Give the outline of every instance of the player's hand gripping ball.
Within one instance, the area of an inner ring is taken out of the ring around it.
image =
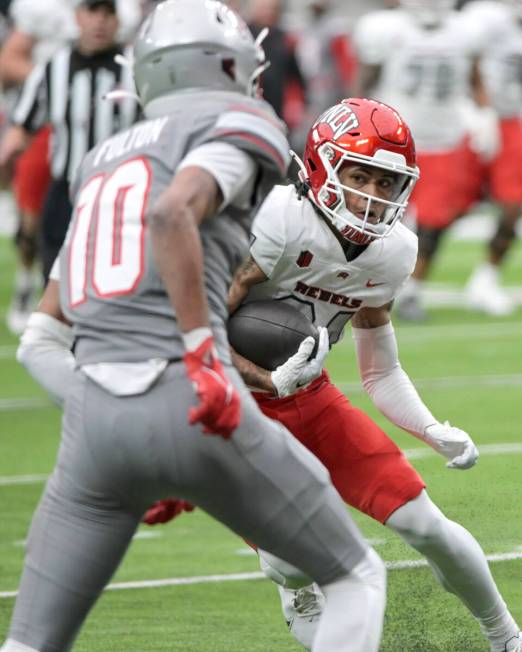
[[[275,300],[253,301],[242,306],[229,318],[228,329],[229,341],[234,350],[242,356],[264,369],[272,371],[271,378],[279,397],[288,396],[318,377],[322,372],[324,361],[329,349],[328,333],[326,328],[318,328],[298,310],[290,304]]]

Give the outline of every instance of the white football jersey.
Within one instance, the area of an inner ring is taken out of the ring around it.
[[[250,254],[269,279],[252,287],[245,301],[271,298],[288,302],[297,308],[318,326],[327,326],[332,344],[341,338],[345,325],[361,307],[382,307],[395,297],[413,271],[417,254],[417,236],[399,222],[388,237],[373,242],[353,261],[348,262],[338,241],[308,199],[299,200],[293,186],[276,186],[264,202],[254,220]]]
[[[399,9],[373,12],[363,17],[356,26],[355,41],[360,60],[365,64],[381,67],[381,74],[377,85],[372,94],[376,98],[394,107],[403,117],[412,131],[417,149],[422,152],[441,151],[455,148],[463,139],[466,132],[466,123],[462,109],[471,92],[471,70],[474,58],[481,51],[481,32],[474,26],[469,26],[459,12],[450,12],[440,27],[432,29],[423,28],[409,12]]]
[[[481,69],[490,99],[498,114],[502,118],[508,118],[522,116],[522,24],[515,15],[512,6],[497,1],[479,0],[465,6],[465,15],[483,32],[485,41],[481,62]]]

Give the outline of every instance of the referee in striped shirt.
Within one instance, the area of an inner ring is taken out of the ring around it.
[[[52,180],[44,206],[41,222],[41,255],[44,278],[46,282],[52,265],[64,239],[72,212],[69,196],[69,186],[85,154],[97,143],[133,123],[137,116],[137,102],[131,98],[115,101],[103,100],[108,92],[118,89],[133,90],[134,86],[130,69],[115,62],[115,55],[123,53],[116,41],[116,34],[119,26],[115,0],[82,0],[76,11],[79,34],[76,42],[58,51],[48,63],[35,67],[25,83],[11,117],[12,125],[6,134],[0,148],[0,164],[7,168],[27,146],[32,135],[46,123],[50,123],[52,131],[50,159]]]

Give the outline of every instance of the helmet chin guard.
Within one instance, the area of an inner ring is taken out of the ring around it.
[[[386,237],[403,215],[419,174],[416,164],[414,143],[410,130],[397,113],[390,107],[374,100],[350,98],[330,108],[321,115],[312,127],[308,135],[303,162],[293,154],[300,167],[299,178],[307,184],[309,198],[331,222],[344,238],[354,243],[363,244]],[[341,183],[338,172],[346,166],[357,166],[390,172],[395,182],[389,198],[385,199]],[[347,200],[354,197],[363,198],[364,214],[356,214],[348,209]]]

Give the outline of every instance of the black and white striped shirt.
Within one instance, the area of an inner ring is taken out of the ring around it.
[[[134,91],[131,69],[114,62],[115,55],[123,52],[117,47],[89,56],[83,55],[72,45],[61,49],[45,64],[36,66],[26,81],[11,117],[13,123],[32,133],[48,123],[52,126],[51,171],[54,180],[65,179],[71,181],[86,152],[99,142],[117,132],[130,126],[137,119],[138,105],[134,99],[111,100],[103,99],[107,92],[118,89]]]

